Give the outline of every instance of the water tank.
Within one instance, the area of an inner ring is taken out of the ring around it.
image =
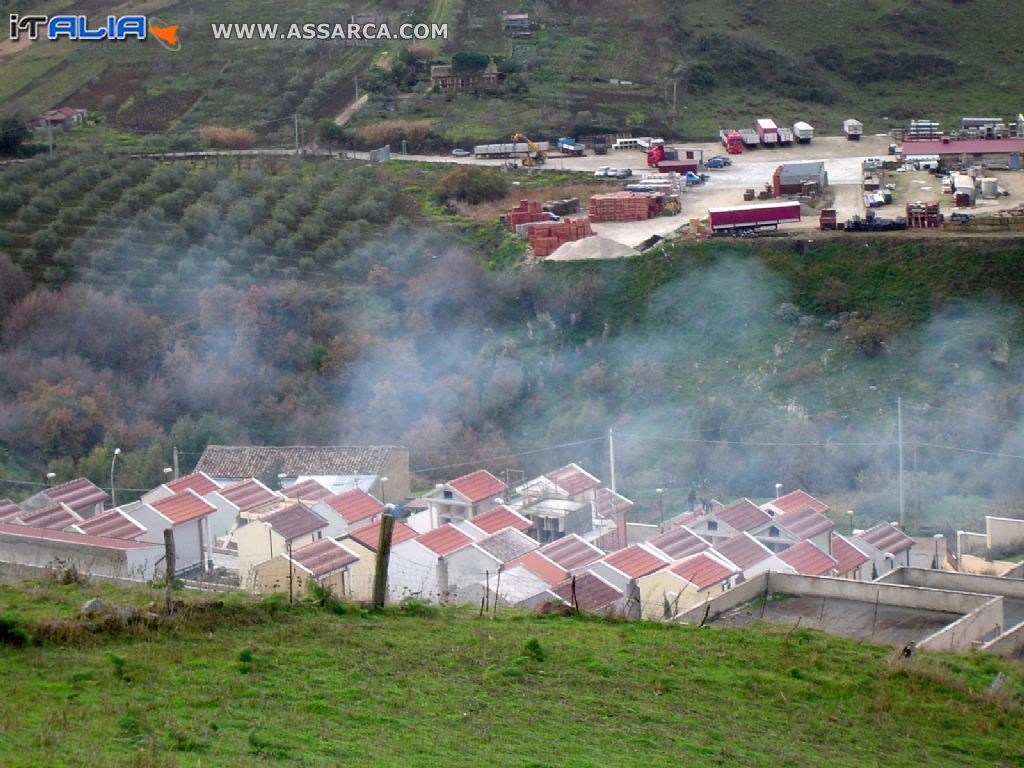
[[[990,177],[985,177],[981,179],[981,194],[983,198],[996,198],[998,195],[998,182],[996,178]]]

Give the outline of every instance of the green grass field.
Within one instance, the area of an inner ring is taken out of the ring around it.
[[[674,763],[740,766],[1016,766],[1024,759],[1024,671],[1019,664],[983,655],[919,655],[908,665],[893,664],[892,651],[808,631],[759,626],[731,631],[586,619],[538,618],[502,610],[495,621],[465,610],[417,608],[372,615],[352,608],[340,614],[308,604],[291,608],[279,596],[259,602],[234,595],[219,603],[189,601],[188,620],[93,633],[76,611],[91,596],[142,606],[160,596],[157,590],[120,591],[110,587],[28,585],[0,587],[0,616],[27,630],[40,641],[21,648],[0,644],[0,674],[10,683],[0,704],[0,761],[6,766],[246,766],[263,764],[393,766],[636,766]],[[999,671],[1009,678],[998,697],[985,693]]]

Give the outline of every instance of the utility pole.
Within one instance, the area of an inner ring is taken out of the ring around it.
[[[48,117],[46,121],[47,127],[48,140],[49,148],[49,153],[52,154],[53,150],[52,124]]]
[[[358,103],[359,95],[358,76],[357,75],[354,77],[355,91],[355,99]]]
[[[298,114],[295,112],[294,119],[295,145],[295,154],[298,155],[299,153],[299,133]]]
[[[179,457],[178,450],[177,446],[173,446],[172,452],[173,462],[174,478],[175,480],[179,479]]]
[[[616,486],[615,463],[614,440],[613,429],[609,427],[609,455],[610,477],[610,487],[613,492],[617,490]]]
[[[378,543],[373,589],[373,607],[377,609],[383,608],[386,598],[388,568],[395,517],[391,514],[384,514],[381,518],[381,525]]]
[[[672,89],[673,93],[673,114],[675,114],[677,110],[677,88],[678,82],[674,80]]]
[[[905,526],[905,505],[903,480],[904,470],[903,435],[902,408],[902,397],[897,397],[897,418],[898,440],[899,468],[898,484],[899,500],[899,518],[901,531]]]

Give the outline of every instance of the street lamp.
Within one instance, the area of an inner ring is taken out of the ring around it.
[[[111,466],[110,477],[111,499],[112,507],[116,507],[116,496],[114,484],[114,473],[116,461],[121,452],[121,448],[115,448],[112,459]]]
[[[938,533],[933,535],[934,543],[934,554],[932,567],[935,571],[940,569],[939,552],[938,553],[940,539],[944,538],[944,534]]]
[[[163,468],[162,472],[165,476],[169,475],[173,473],[173,468],[169,467],[164,467],[166,468]]]
[[[46,484],[48,488],[51,484],[56,477],[56,472],[49,472],[45,474],[46,480]]]
[[[380,477],[381,493],[381,500],[386,506],[385,485],[389,478],[383,476]]]
[[[854,510],[850,509],[845,513],[849,516],[850,526],[850,535],[853,536],[854,534]]]
[[[782,487],[783,487],[782,483],[777,483],[776,482],[775,487],[776,498],[779,498],[782,494],[781,495]]]
[[[283,489],[283,481],[288,477],[288,473],[279,473],[277,476],[278,482],[278,486],[279,490]]]
[[[893,570],[894,561],[894,555],[889,552],[884,552],[883,556],[887,564],[888,570]]]
[[[664,525],[663,497],[664,489],[662,488],[656,488],[656,493],[658,494],[659,506],[659,518],[660,520],[659,529],[663,529]]]

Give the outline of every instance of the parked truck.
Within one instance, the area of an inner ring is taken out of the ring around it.
[[[739,131],[735,130],[726,130],[724,129],[720,131],[720,139],[728,154],[738,154],[743,152],[744,146],[743,138]]]
[[[599,155],[604,155],[608,153],[607,140],[603,137],[596,137],[593,141],[593,146],[594,154]]]
[[[768,118],[758,118],[755,123],[755,128],[761,143],[766,146],[776,146],[779,142],[778,128],[772,119]]]
[[[800,222],[800,203],[794,201],[767,203],[751,206],[738,206],[708,209],[709,225],[714,233],[737,234],[743,232],[752,232],[763,229],[777,229],[778,224]]]
[[[690,159],[678,160],[671,160],[667,159],[658,162],[654,166],[659,173],[668,173],[673,172],[683,174],[688,172],[696,174],[699,170],[699,161]]]
[[[803,121],[798,121],[793,124],[792,129],[798,143],[809,143],[813,138],[814,129],[811,125]]]
[[[677,150],[670,148],[666,148],[663,144],[659,144],[648,150],[646,154],[648,167],[657,167],[663,161],[674,161],[679,159],[679,155]]]
[[[757,132],[752,129],[739,129],[743,144],[747,148],[757,148],[760,144],[760,139]]]
[[[863,130],[863,124],[859,121],[855,119],[846,119],[843,124],[843,130],[848,140],[860,140]]]
[[[778,139],[778,143],[781,145],[788,145],[792,144],[794,136],[792,131],[786,127],[778,127],[777,131]]]
[[[580,142],[577,142],[575,138],[571,137],[559,137],[556,142],[557,149],[564,155],[575,156],[585,156],[585,145]]]

